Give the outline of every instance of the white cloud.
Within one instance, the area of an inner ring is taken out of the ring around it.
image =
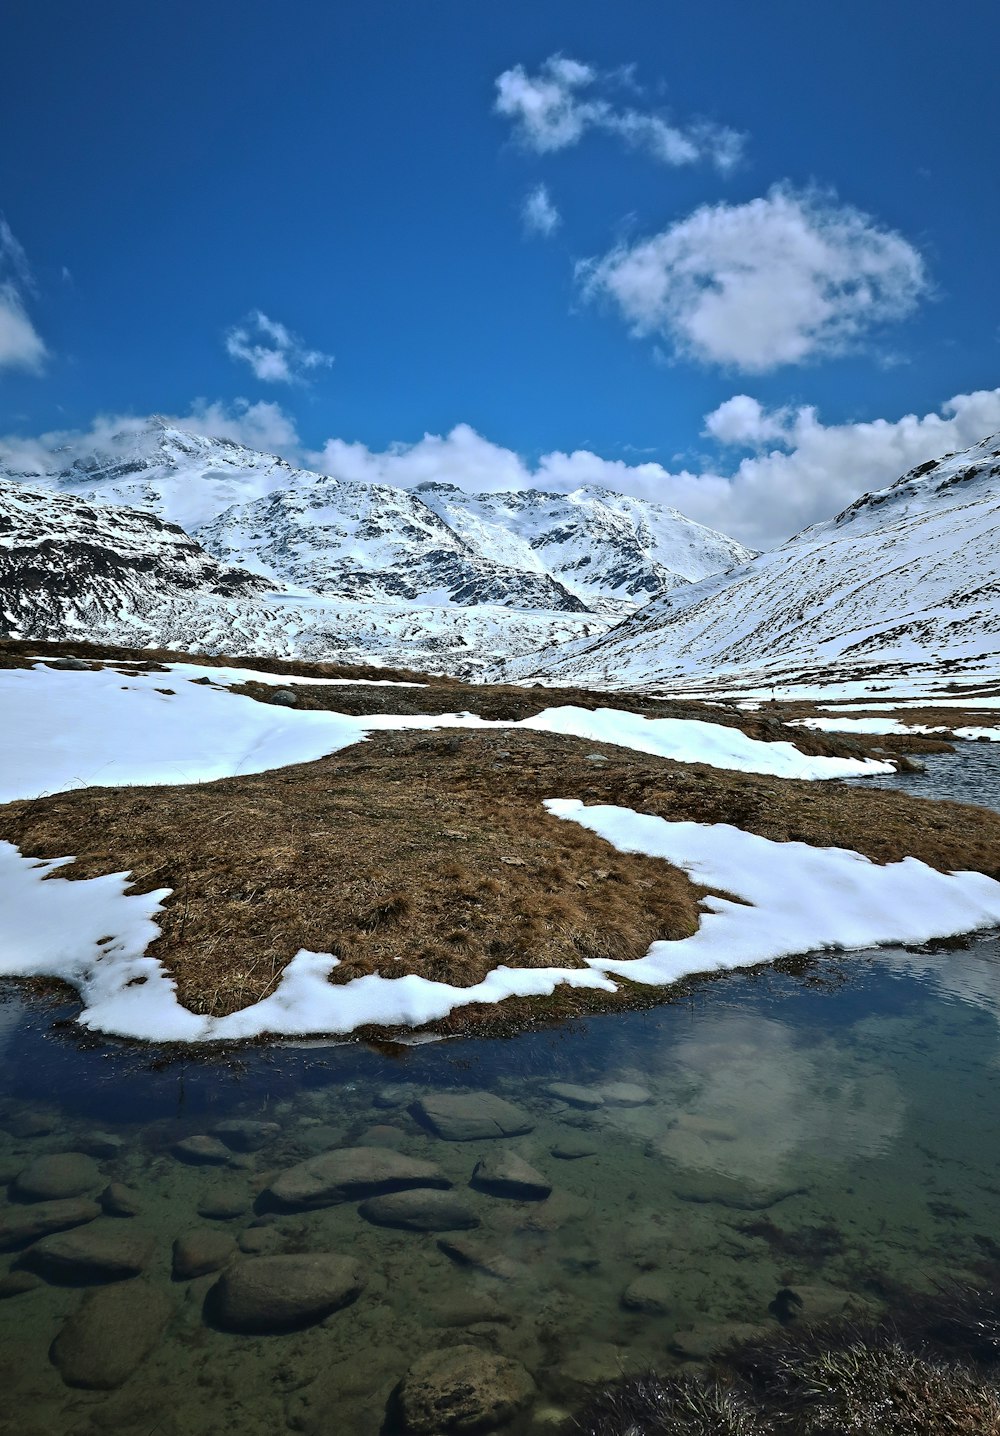
[[[725,529],[757,548],[770,547],[804,527],[833,516],[862,493],[884,487],[920,463],[967,447],[1000,430],[1000,388],[956,396],[943,403],[940,412],[825,426],[812,406],[761,417],[782,427],[780,447],[744,459],[732,474],[680,475],[670,479],[677,506],[692,517]]]
[[[706,431],[721,442],[756,448],[775,441],[776,448],[744,458],[736,467],[671,470],[656,462],[630,463],[585,450],[549,452],[530,465],[513,450],[494,444],[463,423],[446,435],[427,435],[412,445],[397,444],[382,452],[332,438],[321,452],[305,455],[307,464],[339,477],[409,487],[429,479],[452,483],[471,492],[532,487],[565,493],[588,483],[671,506],[695,520],[732,535],[755,548],[771,548],[805,526],[833,516],[862,493],[884,487],[922,461],[970,446],[1000,428],[1000,388],[953,397],[936,413],[825,426],[811,407],[767,411],[749,396],[740,395],[722,405],[706,419]]]
[[[771,450],[747,456],[734,467],[672,470],[656,462],[605,458],[589,450],[553,451],[530,463],[515,451],[492,442],[464,423],[444,435],[424,435],[419,441],[375,452],[361,443],[331,438],[318,453],[304,449],[292,418],[275,403],[196,401],[188,414],[166,417],[174,426],[233,440],[342,479],[411,487],[425,481],[449,482],[472,493],[532,488],[567,493],[588,483],[676,508],[693,519],[730,534],[757,548],[770,548],[807,525],[833,516],[863,492],[884,487],[919,463],[967,447],[1000,430],[1000,388],[956,396],[942,405],[940,412],[825,426],[811,407],[768,411],[748,395],[733,396],[705,419],[706,432],[721,442]],[[108,416],[97,419],[88,431],[48,433],[37,439],[0,438],[0,464],[26,476],[53,470],[53,449],[58,449],[60,468],[77,456],[108,449],[149,425],[149,418]]]
[[[928,286],[921,254],[901,235],[879,228],[869,215],[819,196],[777,185],[765,196],[740,205],[705,205],[652,238],[618,246],[606,255],[577,267],[587,297],[606,297],[616,305],[635,335],[666,338],[678,354],[755,373],[849,351],[875,326],[909,314]]]
[[[577,144],[589,129],[618,135],[627,145],[647,150],[655,159],[673,167],[704,161],[727,173],[741,159],[744,137],[733,130],[701,120],[680,128],[658,114],[633,108],[616,109],[606,97],[606,92],[622,79],[620,72],[601,72],[588,65],[560,55],[552,55],[533,76],[521,64],[512,67],[497,77],[495,111],[511,121],[522,144],[538,153],[554,152]]]
[[[466,424],[458,424],[446,436],[426,434],[414,444],[395,444],[385,451],[372,451],[363,444],[334,438],[328,440],[320,452],[306,456],[314,467],[343,479],[410,487],[425,481],[451,483],[470,492],[485,492],[496,489],[518,489],[532,486],[532,472],[516,452],[492,443]]]
[[[288,383],[304,382],[306,373],[320,367],[327,367],[334,362],[333,356],[317,350],[310,350],[285,326],[257,309],[243,323],[228,330],[225,337],[226,350],[232,359],[248,363],[257,379],[263,382]]]
[[[548,237],[557,229],[561,222],[561,216],[549,193],[547,186],[539,184],[526,195],[521,211],[523,226],[527,234]]]
[[[705,418],[704,433],[722,445],[759,449],[769,442],[785,439],[787,431],[788,409],[766,412],[758,400],[743,394],[731,397]]]
[[[265,401],[251,403],[245,399],[238,399],[229,407],[222,401],[195,400],[189,415],[168,417],[167,421],[177,427],[220,438],[228,438],[249,447],[297,461],[301,448],[295,422],[277,403]]]
[[[40,374],[47,356],[47,350],[28,313],[24,300],[24,291],[32,289],[30,272],[24,251],[5,220],[0,219],[0,368],[17,369]]]
[[[12,435],[0,436],[0,466],[26,478],[69,467],[75,460],[100,452],[125,451],[133,437],[149,429],[154,422],[212,437],[225,438],[266,453],[279,455],[294,463],[302,461],[301,445],[294,421],[278,404],[237,399],[233,404],[198,399],[186,414],[146,416],[126,415],[98,415],[87,430],[52,430],[35,438]]]

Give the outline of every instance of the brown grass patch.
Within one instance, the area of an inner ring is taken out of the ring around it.
[[[165,885],[173,890],[155,952],[178,979],[181,998],[192,1009],[221,1015],[255,1000],[271,989],[288,960],[302,947],[339,955],[338,982],[372,971],[388,977],[408,972],[470,986],[497,966],[582,966],[586,959],[640,956],[656,937],[689,935],[697,927],[699,893],[682,873],[655,859],[621,857],[594,835],[550,817],[533,798],[501,799],[463,784],[441,783],[417,737],[401,744],[364,744],[327,760],[270,773],[187,787],[88,789],[0,808],[0,834],[31,856],[75,853],[79,860],[65,876],[82,877],[128,869],[141,891]]]
[[[654,758],[609,745],[528,731],[387,732],[317,762],[201,785],[86,789],[0,807],[0,836],[35,858],[74,854],[79,861],[59,874],[73,879],[129,870],[139,891],[172,888],[153,951],[177,979],[180,998],[192,1010],[221,1016],[266,996],[300,947],[340,956],[335,982],[372,972],[395,977],[407,972],[469,986],[498,966],[581,966],[589,959],[640,957],[655,939],[684,937],[696,930],[702,893],[682,872],[659,860],[619,853],[593,834],[547,815],[541,800],[564,796],[617,804],[677,820],[732,824],[774,840],[853,848],[882,863],[912,855],[942,870],[975,869],[1000,879],[1000,814],[957,804],[914,799],[896,791],[764,778]],[[551,690],[488,690],[446,683],[448,710],[497,703],[497,716],[513,716],[504,703],[547,706],[557,697]],[[579,1011],[631,1002],[627,989],[616,998],[567,990],[551,1003],[533,1003],[530,1011]],[[463,1009],[442,1025],[451,1030],[499,1018],[493,1007]],[[340,702],[353,694],[402,695],[435,693],[431,689],[318,689]],[[521,1020],[526,1004],[506,1004],[503,1020]],[[482,702],[455,702],[456,688]]]

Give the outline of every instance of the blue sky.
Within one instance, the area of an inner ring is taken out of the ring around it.
[[[988,5],[917,0],[699,4],[436,0],[173,3],[169,8],[101,0],[90,6],[35,0],[6,14],[0,181],[0,434],[87,430],[97,415],[190,415],[316,464],[407,483],[411,473],[382,454],[391,445],[418,445],[419,470],[440,458],[447,477],[479,488],[541,473],[553,487],[584,477],[664,500],[757,542],[771,541],[942,446],[971,442],[1000,424],[996,235],[1000,230],[996,111],[982,74],[1000,39],[1000,12]],[[464,425],[449,449],[419,448],[423,434],[445,435]],[[562,467],[544,457],[577,451],[595,461]]]

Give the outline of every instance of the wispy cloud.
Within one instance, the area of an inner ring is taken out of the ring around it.
[[[633,106],[616,107],[607,95],[623,85],[622,71],[603,71],[559,54],[550,56],[533,75],[519,64],[503,72],[496,80],[496,112],[510,120],[521,143],[538,154],[557,151],[577,144],[589,129],[613,134],[632,147],[642,149],[664,164],[677,167],[705,161],[724,173],[734,168],[741,158],[746,137],[734,130],[702,119],[679,126],[661,113]]]
[[[260,310],[255,310],[246,320],[226,331],[225,342],[227,352],[234,360],[248,364],[257,379],[263,382],[292,384],[306,382],[306,377],[311,371],[332,365],[334,356],[307,348],[301,339],[280,322],[272,320]]]
[[[521,211],[522,222],[526,234],[535,236],[550,237],[562,222],[560,212],[552,200],[546,184],[540,183],[526,194]]]
[[[748,372],[761,372],[848,351],[876,325],[906,316],[929,287],[919,251],[899,234],[880,228],[870,216],[820,195],[776,185],[767,195],[741,205],[707,204],[653,237],[617,247],[605,256],[578,266],[585,295],[611,299],[636,335],[668,339],[675,353]]]
[[[0,368],[17,369],[40,374],[47,356],[47,350],[28,313],[24,296],[34,288],[25,252],[13,234],[7,222],[0,217]]]

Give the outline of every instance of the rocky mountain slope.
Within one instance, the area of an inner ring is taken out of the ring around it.
[[[91,455],[55,450],[44,464],[5,477],[79,495],[93,502],[125,504],[153,512],[179,525],[218,559],[265,575],[287,591],[358,600],[465,606],[487,604],[526,610],[589,613],[617,619],[657,594],[747,560],[752,553],[734,540],[694,523],[673,510],[590,486],[567,495],[527,492],[471,495],[449,485],[430,483],[413,490],[343,480],[305,470],[227,440],[209,438],[154,421],[139,433],[122,433]]]
[[[88,635],[93,627],[102,627],[110,617],[141,614],[169,604],[190,604],[194,600],[249,600],[272,587],[264,578],[223,564],[206,553],[178,527],[149,513],[123,507],[91,504],[78,497],[55,495],[0,479],[0,628],[6,636],[36,637]]]
[[[413,492],[482,558],[528,573],[548,573],[575,595],[586,609],[619,618],[658,595],[750,559],[752,552],[737,542],[686,518],[676,510],[588,484],[566,495],[529,490],[475,495],[443,483],[424,483]]]
[[[969,449],[919,466],[887,489],[861,497],[832,520],[810,527],[777,549],[739,567],[663,595],[597,639],[570,644],[557,653],[519,659],[503,668],[505,676],[616,688],[647,685],[708,690],[842,682],[919,675],[983,675],[1000,671],[1000,434]]]

